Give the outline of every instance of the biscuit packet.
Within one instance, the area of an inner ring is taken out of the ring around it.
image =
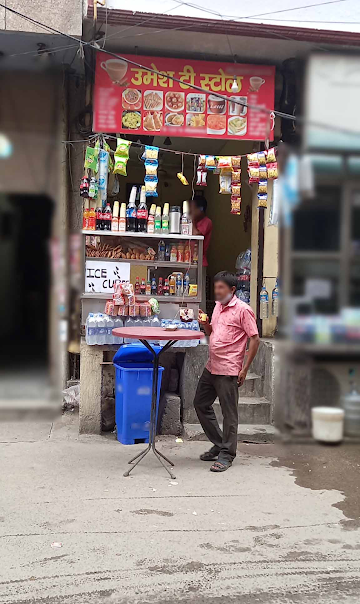
[[[231,159],[231,166],[233,170],[236,169],[240,169],[241,163],[241,156],[232,156]]]

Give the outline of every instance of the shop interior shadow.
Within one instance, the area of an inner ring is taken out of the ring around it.
[[[0,311],[0,406],[34,405],[48,401],[51,393],[49,378],[48,356],[49,340],[50,268],[50,251],[49,247],[53,206],[52,200],[48,196],[28,195],[11,195],[1,194],[0,199],[0,272],[1,276]]]

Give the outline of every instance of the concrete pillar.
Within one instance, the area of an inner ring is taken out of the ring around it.
[[[81,380],[80,397],[79,420],[79,433],[87,433],[100,434],[101,430],[101,397],[102,373],[103,351],[102,347],[96,346],[88,346],[82,338],[80,348],[80,370]]]

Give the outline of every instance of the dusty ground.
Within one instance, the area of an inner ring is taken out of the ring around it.
[[[127,604],[132,603],[171,604],[175,602],[190,604],[243,604],[332,603],[337,602],[356,603],[360,602],[360,446],[324,447],[304,444],[280,445],[240,445],[236,462],[228,472],[217,476],[209,472],[209,465],[197,459],[206,443],[196,442],[177,444],[172,437],[160,442],[160,448],[176,462],[176,484],[172,484],[165,471],[149,456],[129,479],[122,476],[127,462],[143,446],[125,447],[110,438],[77,436],[75,416],[71,422],[66,417],[54,425],[49,423],[0,424],[1,491],[0,498],[1,563],[0,568],[0,602],[12,604]],[[50,547],[54,541],[62,545],[58,548]]]

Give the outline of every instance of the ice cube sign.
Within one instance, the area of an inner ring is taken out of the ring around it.
[[[87,260],[85,267],[85,293],[108,293],[112,297],[114,282],[119,280],[122,281],[130,281],[130,263],[124,262],[115,262],[99,260]]]

